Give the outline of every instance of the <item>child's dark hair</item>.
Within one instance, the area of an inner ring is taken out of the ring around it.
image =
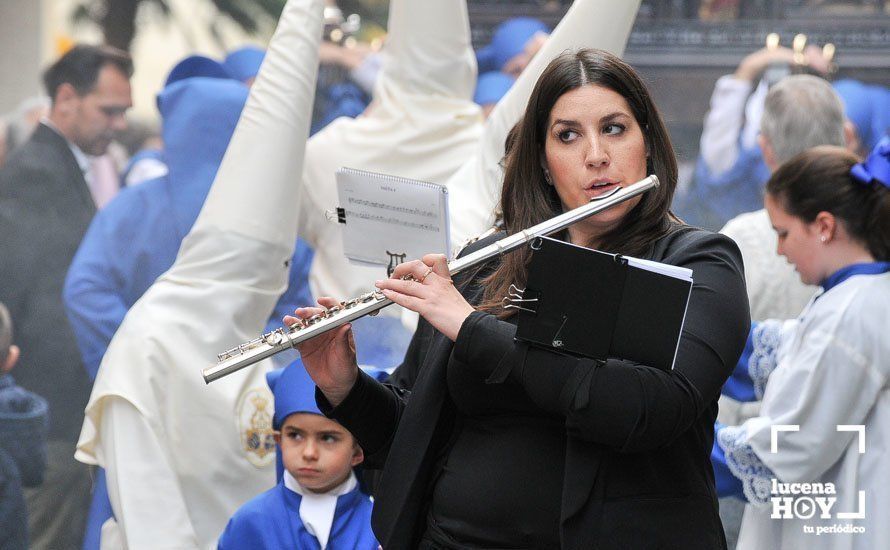
[[[0,301],[0,367],[6,364],[13,337],[13,328],[10,313],[4,304]]]
[[[869,184],[862,183],[851,176],[851,168],[861,161],[856,155],[843,148],[834,146],[818,146],[810,149],[796,156],[778,168],[766,184],[766,192],[776,199],[788,213],[808,223],[813,221],[820,212],[828,212],[838,218],[853,240],[863,243],[877,261],[890,261],[890,188],[878,181],[873,181]]]

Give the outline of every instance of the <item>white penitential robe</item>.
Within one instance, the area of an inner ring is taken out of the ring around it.
[[[241,504],[274,484],[273,403],[264,376],[270,365],[260,364],[208,386],[202,380],[201,369],[211,364],[218,352],[257,336],[287,282],[288,265],[296,238],[298,181],[292,175],[301,172],[314,92],[318,46],[322,29],[323,0],[290,0],[286,5],[262,67],[200,216],[184,242],[175,263],[130,310],[104,356],[87,409],[76,458],[107,469],[108,490],[121,538],[129,549],[213,548],[228,519]]]
[[[307,148],[300,233],[316,250],[310,278],[313,294],[350,298],[371,290],[375,280],[386,276],[384,267],[352,266],[344,256],[340,226],[327,220],[324,213],[339,206],[334,176],[337,169],[344,166],[444,184],[449,188],[452,241],[457,246],[490,228],[501,190],[502,174],[498,164],[504,153],[505,138],[524,110],[533,87],[544,67],[557,55],[570,48],[597,47],[621,56],[640,1],[614,2],[606,0],[577,0],[539,53],[486,122],[472,99],[476,78],[475,59],[471,47],[465,2],[461,0],[418,1],[414,0],[393,0],[390,9],[390,37],[385,50],[384,64],[369,111],[355,119],[339,119],[311,138]],[[396,307],[382,311],[396,315]]]
[[[367,111],[355,119],[339,118],[312,137],[307,145],[301,201],[300,234],[316,251],[309,279],[314,295],[347,299],[372,290],[375,280],[386,276],[385,267],[353,266],[343,255],[341,227],[327,220],[324,212],[339,207],[335,178],[336,171],[343,166],[442,183],[475,152],[481,135],[482,117],[480,108],[471,101],[477,78],[465,0],[393,0],[390,4],[388,38],[383,53],[383,65],[374,90],[374,98]],[[389,308],[383,312],[393,314],[396,308]]]

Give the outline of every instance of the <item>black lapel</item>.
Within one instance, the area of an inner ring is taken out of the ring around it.
[[[437,449],[431,449],[431,444],[442,414],[447,391],[446,382],[446,370],[454,343],[439,333],[433,338],[432,347],[423,364],[391,445],[391,450],[384,468],[385,473],[377,492],[372,521],[375,532],[388,550],[410,547],[418,525],[424,518],[418,517],[422,510]]]
[[[83,173],[77,161],[66,140],[53,129],[42,123],[36,127],[32,139],[35,143],[42,144],[54,151],[57,156],[57,168],[62,178],[61,184],[64,190],[68,191],[79,199],[89,212],[94,213],[96,208]]]

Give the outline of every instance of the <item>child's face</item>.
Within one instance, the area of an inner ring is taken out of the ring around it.
[[[349,475],[352,467],[362,462],[363,456],[361,448],[356,444],[352,435],[338,423],[317,414],[305,413],[295,413],[286,418],[276,439],[281,448],[284,467],[304,487],[316,493],[327,492],[343,482]]]

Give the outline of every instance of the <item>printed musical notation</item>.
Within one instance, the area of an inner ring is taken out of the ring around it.
[[[347,217],[368,220],[428,231],[439,232],[441,227],[433,224],[416,223],[408,221],[403,216],[408,216],[435,220],[439,215],[435,212],[421,208],[412,208],[374,201],[350,197],[347,201],[348,205],[365,208],[363,210],[346,208]],[[367,209],[373,209],[396,213],[402,215],[403,217],[377,215],[370,213]]]
[[[377,215],[373,215],[366,212],[358,212],[347,210],[347,216],[354,218],[381,223],[400,226],[402,227],[438,233],[441,228],[428,224],[420,224],[393,217],[388,217]]]
[[[415,259],[429,253],[449,253],[447,191],[445,186],[404,178],[344,168],[337,172],[338,189],[343,237],[344,253],[352,261],[386,266],[392,261],[388,251],[396,250],[408,259]]]

